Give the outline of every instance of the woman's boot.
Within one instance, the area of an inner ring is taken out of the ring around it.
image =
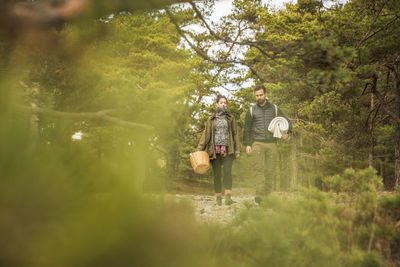
[[[221,196],[217,196],[216,199],[216,204],[219,206],[223,205],[222,204],[222,197]]]
[[[225,205],[230,205],[234,203],[234,202],[231,198],[231,194],[226,194],[225,197]]]
[[[216,204],[219,206],[223,205],[222,204],[222,193],[216,193]]]

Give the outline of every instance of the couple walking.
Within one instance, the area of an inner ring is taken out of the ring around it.
[[[271,122],[275,117],[284,117],[289,123],[289,128],[288,133],[291,133],[292,125],[286,115],[275,105],[270,103],[267,98],[265,85],[257,85],[254,89],[254,95],[257,102],[246,112],[243,136],[243,144],[245,145],[247,155],[252,156],[254,173],[256,180],[256,191],[255,202],[260,203],[264,195],[272,191],[272,181],[275,176],[277,148],[276,139],[268,129]],[[241,149],[237,124],[235,118],[227,112],[227,106],[228,102],[226,96],[218,95],[216,101],[216,112],[211,115],[206,122],[204,130],[197,148],[197,150],[206,150],[210,157],[210,161],[213,169],[214,183],[217,205],[222,205],[222,169],[223,171],[223,181],[225,192],[225,204],[230,206],[233,202],[232,197],[232,177],[231,172],[233,160],[239,158]],[[281,138],[286,141],[290,135],[285,134]]]

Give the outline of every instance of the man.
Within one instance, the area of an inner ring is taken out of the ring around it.
[[[276,174],[277,156],[277,138],[274,138],[272,133],[268,131],[268,127],[271,121],[276,117],[284,117],[289,123],[289,128],[288,133],[282,135],[282,140],[287,140],[292,129],[292,124],[283,111],[279,109],[276,105],[270,103],[267,98],[265,85],[257,85],[254,89],[254,94],[257,102],[246,112],[243,139],[243,143],[246,147],[246,153],[252,156],[253,160],[253,168],[257,185],[256,186],[256,193],[255,200],[258,204],[262,201],[262,197],[272,191],[273,180]]]

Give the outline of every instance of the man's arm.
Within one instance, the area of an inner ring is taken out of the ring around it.
[[[241,149],[240,145],[240,141],[239,136],[237,123],[235,118],[233,118],[232,125],[232,134],[233,134],[235,150],[235,154],[240,154],[240,149]]]
[[[235,153],[235,157],[238,158],[239,158],[240,154],[240,149],[241,149],[239,136],[237,122],[236,124],[236,120],[233,116],[232,125],[232,132],[234,141]]]

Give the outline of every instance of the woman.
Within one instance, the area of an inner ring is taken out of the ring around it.
[[[221,170],[223,165],[223,180],[225,191],[225,204],[230,206],[233,202],[231,197],[232,191],[232,177],[231,172],[233,160],[240,157],[240,145],[236,121],[234,117],[227,112],[227,97],[218,94],[216,101],[216,112],[210,116],[205,124],[205,128],[197,148],[197,150],[204,150],[208,152],[213,169],[214,181],[214,187],[216,195],[216,199],[217,205],[222,205],[222,199]]]

